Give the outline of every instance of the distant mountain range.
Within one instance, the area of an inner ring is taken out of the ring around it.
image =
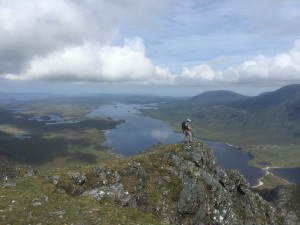
[[[193,105],[197,104],[203,106],[220,104],[234,107],[243,108],[252,108],[259,109],[268,107],[273,106],[277,106],[288,101],[293,100],[296,98],[300,98],[300,84],[294,84],[292,85],[288,85],[281,88],[272,92],[266,92],[257,96],[253,97],[246,96],[230,91],[221,90],[219,91],[209,91],[190,98],[185,101],[189,104]]]
[[[196,130],[198,135],[202,138],[214,139],[233,142],[239,144],[247,144],[251,143],[258,144],[300,143],[300,84],[294,84],[285,86],[277,90],[271,92],[267,92],[254,97],[245,96],[231,91],[219,90],[221,91],[209,91],[184,100],[170,102],[159,106],[159,117],[168,121],[173,125],[175,120],[183,120],[188,117],[192,119]]]
[[[248,99],[249,97],[230,91],[221,90],[219,91],[208,91],[201,94],[195,96],[186,100],[187,105],[209,106],[217,105],[219,104],[226,105],[236,102],[242,101]]]

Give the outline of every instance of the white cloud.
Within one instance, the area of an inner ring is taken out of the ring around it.
[[[198,65],[191,68],[184,68],[181,73],[176,79],[177,82],[183,84],[198,85],[203,86],[224,83],[234,83],[232,84],[246,83],[253,84],[261,82],[270,83],[282,82],[287,83],[300,82],[300,39],[294,43],[294,47],[286,53],[278,54],[272,57],[267,57],[263,55],[259,55],[254,58],[234,67],[229,68],[222,71],[215,71],[207,64]]]
[[[259,81],[266,82],[275,82],[286,81],[287,83],[292,82],[300,82],[300,40],[295,42],[295,43],[292,49],[285,53],[278,54],[273,57],[267,57],[263,55],[260,55],[251,60],[245,62],[238,66],[234,68],[230,68],[223,72],[225,82],[225,78],[231,75],[234,77],[233,81],[238,83],[249,82],[255,82]]]
[[[151,60],[146,56],[143,40],[139,38],[130,40],[126,40],[124,46],[118,46],[102,45],[95,43],[87,43],[82,46],[72,47],[51,54],[46,57],[37,57],[32,60],[29,67],[25,73],[21,74],[9,74],[2,76],[6,80],[36,80],[59,81],[74,82],[79,81],[88,82],[131,83],[140,84],[173,85],[200,86],[209,86],[217,84],[229,84],[268,82],[284,82],[289,83],[296,82],[300,82],[300,39],[295,43],[292,49],[285,53],[278,54],[273,57],[267,57],[262,54],[235,67],[228,68],[222,71],[216,71],[207,64],[202,64],[194,66],[190,68],[184,67],[180,74],[172,74],[169,69],[153,64]]]
[[[201,64],[203,65],[198,65],[191,68],[184,67],[180,75],[179,74],[176,78],[176,82],[188,85],[197,85],[202,83],[203,84],[207,84],[214,81],[217,77],[218,76],[216,72],[212,70],[210,66],[206,64]]]
[[[142,40],[139,37],[132,40],[126,40],[124,46],[119,46],[101,45],[97,43],[86,43],[81,46],[71,47],[50,54],[46,57],[35,57],[30,63],[30,65],[26,72],[22,74],[8,74],[4,76],[5,79],[14,80],[34,80],[61,81],[65,81],[74,82],[78,81],[89,82],[144,82],[159,83],[167,81],[170,75],[167,69],[162,68],[153,65],[151,61],[145,56],[145,47]]]
[[[275,55],[275,51],[279,52],[274,44],[287,43],[299,32],[296,28],[300,26],[299,9],[299,1],[293,0],[282,1],[278,0],[246,1],[230,0],[221,2],[202,0],[197,1],[161,0],[146,1],[130,0],[123,1],[111,0],[54,0],[50,1],[32,0],[0,0],[0,78],[8,80],[26,80],[77,82],[122,83],[169,85],[206,86],[217,84],[232,84],[266,82],[300,82],[300,40],[298,40],[290,51]],[[122,34],[127,33],[129,37],[140,36],[139,32],[146,35],[141,37],[147,41],[147,53],[142,38],[132,38],[121,45],[118,41],[125,39]],[[175,67],[184,69],[172,73],[173,68],[160,64],[164,61]],[[215,69],[218,65],[222,63],[222,69]],[[149,25],[150,31],[146,32]]]
[[[148,1],[126,0],[128,1],[84,0],[77,1],[61,0],[42,1],[38,0],[0,0],[0,74],[9,73],[15,74],[23,72],[27,69],[28,63],[38,58],[48,57],[50,55],[55,55],[59,51],[76,46],[82,46],[87,42],[98,43],[102,45],[116,42],[119,38],[120,27],[124,26],[128,29],[128,26],[134,27],[143,26],[158,17],[158,15],[169,8],[173,1],[167,0],[162,3],[158,0]]]

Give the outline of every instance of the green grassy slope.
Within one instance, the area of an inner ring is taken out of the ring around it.
[[[9,183],[17,185],[14,187],[7,186],[0,189],[0,224],[46,224],[50,225],[73,224],[88,224],[92,225],[101,224],[105,225],[118,224],[159,224],[161,223],[151,216],[133,208],[119,206],[112,203],[99,204],[95,199],[88,197],[78,197],[76,198],[56,189],[51,181],[47,180],[47,177],[52,175],[61,176],[66,173],[80,170],[76,167],[67,169],[59,169],[49,172],[41,173],[33,177],[13,179],[3,183],[4,185]]]
[[[260,160],[269,162],[273,165],[289,167],[294,166],[300,166],[300,153],[299,149],[300,139],[300,85],[288,85],[273,92],[269,92],[255,97],[248,97],[239,95],[231,92],[221,91],[207,92],[184,101],[180,101],[158,105],[158,110],[144,110],[143,112],[149,116],[164,120],[176,131],[181,132],[181,122],[188,118],[192,119],[192,123],[195,130],[195,136],[199,138],[227,142],[243,148],[245,152],[250,153],[257,159],[254,164]],[[268,148],[268,152],[256,151],[257,146],[262,145],[268,146],[276,144],[277,148]],[[277,153],[282,151],[282,155]]]

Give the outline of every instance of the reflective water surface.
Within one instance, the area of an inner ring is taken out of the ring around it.
[[[134,155],[160,142],[171,143],[177,143],[184,140],[184,134],[173,132],[169,126],[163,121],[147,117],[141,115],[138,109],[143,106],[137,105],[132,105],[121,103],[116,103],[111,105],[106,105],[92,112],[88,116],[95,117],[93,116],[109,117],[115,120],[125,120],[125,122],[117,126],[116,129],[106,130],[107,141],[102,145],[114,148],[112,152],[127,156]],[[221,167],[228,169],[237,169],[244,175],[251,185],[256,185],[259,179],[264,175],[264,171],[258,168],[254,167],[248,165],[248,162],[251,158],[236,148],[225,143],[205,140],[205,141],[213,151]],[[181,126],[181,122],[179,122],[179,126]]]

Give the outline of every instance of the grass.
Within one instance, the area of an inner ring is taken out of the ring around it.
[[[173,130],[181,132],[181,122],[185,120],[189,116],[192,120],[193,127],[195,130],[195,137],[203,139],[222,141],[237,146],[241,146],[243,151],[250,154],[254,157],[250,162],[251,165],[258,166],[257,162],[266,162],[272,165],[270,166],[285,167],[300,167],[300,144],[291,144],[290,139],[285,136],[281,136],[281,130],[273,123],[274,127],[265,127],[266,130],[271,130],[266,136],[265,131],[257,124],[262,124],[262,122],[253,123],[252,125],[246,124],[242,127],[236,120],[242,120],[242,116],[229,120],[221,122],[218,117],[224,117],[223,112],[219,112],[220,115],[216,114],[209,118],[203,119],[204,115],[203,116],[199,110],[197,115],[193,112],[187,112],[187,110],[176,110],[172,111],[172,115],[164,110],[143,110],[144,113],[149,116],[163,120],[169,124]],[[265,114],[260,118],[264,118],[267,120],[275,120],[275,118],[268,118]],[[271,143],[277,143],[275,144],[269,144]]]
[[[154,217],[133,208],[127,207],[123,207],[110,203],[101,204],[92,198],[88,197],[73,197],[63,192],[60,192],[55,189],[53,184],[45,178],[50,174],[44,173],[37,174],[37,176],[11,180],[8,182],[16,182],[16,188],[10,188],[8,187],[0,189],[0,224],[49,224],[53,225],[70,224],[101,224],[105,225],[116,224],[161,224]],[[61,169],[50,172],[63,178],[62,174],[72,171],[72,169]],[[39,203],[36,205],[33,203]]]
[[[127,224],[156,225],[162,224],[160,220],[156,216],[173,211],[175,212],[175,206],[174,202],[178,201],[181,189],[181,184],[171,166],[171,158],[167,154],[176,151],[180,151],[179,145],[171,145],[167,147],[158,147],[155,151],[151,151],[133,156],[129,158],[117,158],[112,161],[106,161],[101,164],[101,168],[105,169],[109,186],[115,182],[115,171],[122,175],[121,181],[125,188],[132,194],[140,191],[144,192],[146,199],[144,210],[140,210],[130,207],[123,207],[110,201],[102,200],[98,202],[92,197],[72,196],[66,193],[61,187],[72,182],[68,174],[77,172],[86,174],[87,180],[86,187],[93,188],[99,181],[99,173],[90,172],[93,167],[89,166],[75,166],[53,169],[41,172],[34,176],[8,180],[3,182],[16,183],[16,187],[10,187],[0,188],[0,224],[52,224],[50,225],[71,224],[77,225],[86,224],[101,224],[105,225],[118,224],[123,225]],[[51,176],[59,176],[59,184],[54,186]],[[167,196],[163,196],[163,191],[167,192]]]
[[[27,136],[31,134],[32,133],[28,130],[24,130],[17,127],[13,125],[9,124],[1,124],[0,127],[0,132],[1,132],[11,135],[25,135]]]
[[[107,102],[106,100],[97,98],[56,98],[58,99],[40,100],[28,102],[12,102],[4,105],[0,105],[0,152],[10,156],[17,162],[22,163],[30,164],[35,168],[39,170],[46,170],[50,168],[78,165],[95,165],[100,162],[108,160],[117,157],[109,153],[109,149],[100,145],[105,141],[105,136],[102,130],[112,128],[119,123],[108,119],[98,118],[91,119],[84,116],[92,110]],[[147,115],[164,120],[171,126],[173,130],[181,132],[181,122],[188,117],[192,118],[196,137],[227,142],[236,145],[243,146],[243,151],[254,156],[250,164],[257,166],[259,162],[268,162],[271,166],[286,167],[291,167],[300,166],[300,145],[270,145],[264,144],[254,147],[248,144],[250,140],[256,140],[259,142],[265,142],[265,136],[258,132],[254,135],[252,131],[259,128],[252,124],[248,130],[246,124],[243,130],[235,120],[244,120],[242,112],[238,117],[232,118],[223,111],[213,114],[213,118],[209,120],[203,118],[204,114],[196,110],[187,113],[185,109],[178,111],[172,111],[172,113],[158,110],[142,110]],[[66,124],[47,126],[35,121],[29,121],[28,119],[33,116],[43,116],[53,114],[58,115],[67,120],[80,120],[81,122],[77,124]],[[23,114],[15,114],[4,109],[8,108],[24,108]],[[278,127],[274,126],[270,135],[274,139],[278,139]],[[16,134],[32,137],[23,139],[16,138]],[[218,117],[225,117],[229,120],[220,123]]]
[[[250,162],[250,164],[256,166],[260,167],[259,162],[264,162],[268,163],[270,167],[281,167],[285,168],[294,167],[300,167],[300,145],[291,144],[286,146],[272,145],[259,145],[251,147],[247,147],[243,148],[243,152],[250,154],[254,157]]]
[[[168,145],[167,149],[166,147],[158,148],[154,151],[139,154],[132,156],[129,158],[123,158],[115,159],[113,165],[108,161],[102,163],[103,167],[108,169],[117,171],[121,173],[124,168],[128,168],[132,165],[138,168],[141,164],[145,173],[148,174],[147,181],[144,185],[147,193],[150,193],[149,200],[148,204],[154,209],[159,204],[158,200],[161,199],[161,194],[155,190],[160,189],[165,189],[169,191],[168,200],[169,202],[175,201],[175,196],[179,196],[181,188],[180,182],[174,172],[170,167],[166,166],[171,164],[170,159],[165,158],[166,153],[171,153],[179,149],[180,145],[176,144]],[[139,183],[132,174],[128,174],[122,182],[127,189],[130,190]],[[166,182],[161,182],[163,178]]]
[[[103,130],[115,128],[114,127],[121,122],[105,118],[90,118],[85,116],[89,111],[97,106],[96,101],[90,105],[88,101],[84,103],[81,101],[77,102],[67,101],[65,99],[55,100],[15,103],[11,103],[7,105],[1,105],[0,110],[0,152],[8,156],[18,163],[29,164],[39,170],[81,164],[94,164],[117,157],[109,153],[109,148],[101,146],[106,139]],[[28,119],[34,116],[40,115],[43,116],[52,114],[63,116],[64,120],[72,119],[80,121],[79,123],[69,124],[46,125],[43,123]],[[7,108],[25,108],[21,114],[16,114],[10,111],[4,110]],[[22,135],[31,138],[22,138],[15,135]]]
[[[101,105],[107,103],[107,100],[99,97],[87,97],[89,98],[81,97],[59,97],[53,98],[39,100],[35,100],[18,103],[11,102],[10,108],[23,108],[25,114],[37,116],[41,116],[49,114],[53,114],[58,115],[62,117],[67,120],[71,120],[84,117],[85,115],[89,113],[93,110],[98,108]]]
[[[241,146],[244,153],[249,154],[254,157],[249,162],[249,164],[261,168],[258,162],[265,162],[269,164],[273,167],[281,167],[285,168],[294,167],[300,167],[300,144],[290,144],[296,141],[295,140],[282,133],[281,125],[274,123],[266,123],[269,124],[274,124],[270,128],[261,120],[276,120],[276,118],[271,118],[266,115],[261,115],[260,120],[255,123],[242,125],[237,120],[247,119],[247,117],[243,118],[242,113],[239,117],[230,119],[230,116],[227,116],[227,122],[225,121],[220,121],[220,118],[226,117],[221,111],[215,112],[216,114],[205,117],[199,110],[194,112],[183,109],[176,109],[170,113],[164,110],[145,110],[143,111],[145,115],[162,120],[169,124],[174,131],[181,132],[181,122],[185,120],[188,117],[192,119],[193,128],[195,129],[195,137],[203,139],[221,141],[232,144],[236,146]],[[263,178],[264,185],[259,188],[273,188],[278,185],[287,184],[287,182],[273,175],[268,175]],[[258,125],[260,124],[265,124],[265,128]],[[284,120],[282,123],[287,124]]]
[[[286,181],[276,176],[271,173],[266,174],[262,179],[261,182],[263,183],[262,185],[257,187],[259,189],[272,189],[279,185],[286,185],[290,184]]]
[[[220,141],[229,142],[235,145],[241,145],[260,144],[264,145],[271,144],[278,144],[285,145],[291,143],[300,143],[300,138],[295,133],[299,125],[297,121],[293,121],[286,119],[289,117],[283,112],[279,112],[271,108],[264,111],[255,110],[255,111],[238,109],[222,106],[206,107],[208,108],[193,106],[186,108],[172,105],[169,107],[162,105],[159,110],[145,110],[143,111],[146,115],[166,121],[175,131],[181,130],[180,123],[188,118],[192,119],[192,123],[198,136],[204,139],[216,140]]]

